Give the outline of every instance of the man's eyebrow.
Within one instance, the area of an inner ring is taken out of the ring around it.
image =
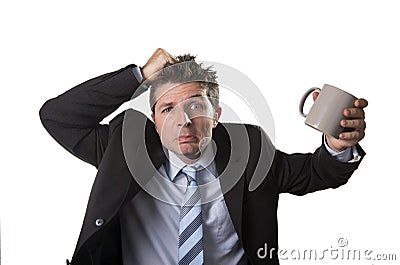
[[[187,99],[198,97],[204,97],[204,95],[200,94],[196,94],[191,96]]]
[[[159,107],[160,108],[171,106],[173,105],[173,102],[166,102],[162,103]]]

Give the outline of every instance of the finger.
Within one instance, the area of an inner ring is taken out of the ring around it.
[[[363,131],[356,130],[354,131],[348,132],[344,132],[340,133],[339,138],[339,139],[343,140],[350,141],[358,142],[364,138],[365,134],[365,132]]]
[[[341,120],[340,125],[345,128],[353,128],[357,130],[365,130],[366,126],[366,124],[364,120],[362,119],[355,119],[353,120]]]
[[[319,95],[319,92],[318,91],[314,91],[312,95],[314,102],[316,100]]]
[[[161,48],[158,48],[155,53],[154,53],[152,57],[157,58],[162,58],[162,60],[164,60],[166,64],[172,64],[176,63],[177,60],[176,60],[175,56],[172,55],[165,50]]]
[[[364,108],[368,106],[368,101],[366,99],[360,98],[356,100],[354,104],[355,107],[360,108]]]
[[[156,57],[155,58],[162,56],[167,53],[164,49],[160,48],[156,48],[158,49],[153,53],[152,57]]]
[[[363,119],[365,118],[365,113],[363,109],[361,108],[347,108],[343,111],[343,115],[348,118]]]
[[[170,58],[172,61],[172,63],[177,63],[178,61],[176,57],[176,56],[170,54]]]
[[[167,52],[166,52],[165,56],[166,55],[167,62],[170,64],[175,64],[177,62],[177,58],[173,55]]]

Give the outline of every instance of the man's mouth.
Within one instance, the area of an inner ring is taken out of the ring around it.
[[[178,142],[181,143],[186,143],[197,142],[197,137],[193,135],[180,135],[178,138]]]

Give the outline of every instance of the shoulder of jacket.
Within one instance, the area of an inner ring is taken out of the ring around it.
[[[122,112],[117,115],[109,122],[110,128],[110,133],[112,133],[116,128],[121,127],[126,121],[127,123],[132,125],[132,123],[135,127],[139,127],[141,123],[144,127],[149,120],[147,116],[141,112],[136,110],[130,109],[129,109]]]

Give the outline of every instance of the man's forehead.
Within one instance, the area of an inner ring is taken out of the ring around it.
[[[157,102],[161,99],[166,98],[172,98],[180,96],[184,96],[191,97],[195,94],[202,95],[206,96],[206,89],[201,86],[200,83],[196,82],[190,82],[186,83],[179,83],[181,84],[168,83],[160,86],[156,88],[154,88],[154,94]]]

